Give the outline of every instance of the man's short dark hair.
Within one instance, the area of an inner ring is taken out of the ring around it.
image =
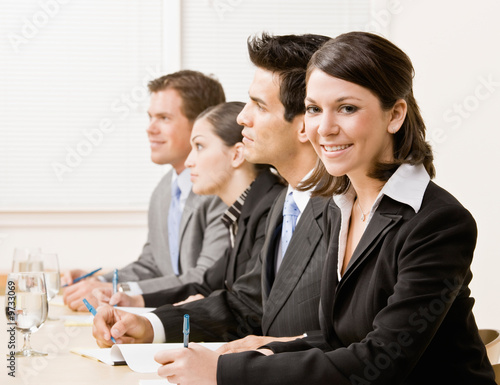
[[[184,114],[189,120],[194,121],[199,114],[209,107],[225,102],[225,96],[223,88],[219,81],[212,76],[208,76],[198,71],[186,70],[182,70],[177,72],[160,77],[149,82],[148,86],[150,93],[154,93],[169,89],[175,89],[179,94],[183,102],[182,108]]]
[[[247,42],[250,59],[255,66],[279,74],[280,80],[280,100],[285,108],[284,120],[292,121],[294,117],[305,113],[304,101],[306,92],[306,84],[305,79],[307,66],[310,59],[315,52],[330,38],[326,36],[311,34],[274,36],[263,32],[261,36],[250,36]]]

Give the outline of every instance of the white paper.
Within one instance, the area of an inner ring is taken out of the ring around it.
[[[126,311],[133,314],[140,315],[142,314],[151,312],[155,310],[157,308],[151,307],[125,307],[117,306],[116,308],[121,310]]]
[[[141,380],[139,381],[139,385],[164,385],[173,384],[170,382],[166,379],[159,379],[157,380]]]
[[[97,349],[87,349],[75,350],[74,352],[83,356],[96,359],[109,365],[115,365],[116,362],[125,361],[131,370],[140,373],[156,373],[158,369],[161,365],[154,360],[154,356],[157,352],[162,350],[183,348],[183,343],[166,343],[162,344],[114,344],[111,348]],[[201,343],[200,345],[212,350],[215,350],[226,343],[223,342],[219,343]]]
[[[64,325],[67,326],[92,326],[93,324],[93,316],[89,313],[90,314],[74,315],[62,315],[57,317],[65,321]]]

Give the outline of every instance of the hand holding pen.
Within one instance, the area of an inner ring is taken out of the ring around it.
[[[62,286],[63,288],[74,284],[80,281],[93,275],[102,269],[103,268],[97,268],[99,269],[95,269],[95,270],[83,275],[76,278],[70,283]]]

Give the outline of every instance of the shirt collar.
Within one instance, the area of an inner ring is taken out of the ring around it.
[[[401,203],[409,205],[417,214],[420,209],[423,199],[425,191],[430,180],[429,175],[422,164],[416,165],[412,165],[405,163],[400,166],[383,187],[379,194],[377,201],[381,200],[382,196],[385,195]]]
[[[303,191],[297,190],[292,187],[288,185],[287,193],[287,197],[291,191],[293,195],[293,198],[301,214],[304,211],[310,199],[312,190]],[[304,177],[301,181],[301,182],[305,180],[311,176],[313,171],[314,170],[310,170]]]
[[[241,215],[241,211],[247,196],[252,187],[253,182],[238,198],[225,212],[222,216],[221,219],[225,226],[229,229],[231,225],[236,223]]]
[[[417,213],[420,209],[423,199],[425,191],[430,180],[430,177],[422,164],[416,165],[411,165],[406,163],[399,166],[395,173],[390,177],[381,190],[370,211],[369,220],[378,207],[384,195],[388,196],[394,200],[409,206]],[[346,193],[334,196],[333,199],[339,208],[343,208],[351,207],[355,197],[356,193],[354,189],[351,185]]]
[[[190,177],[190,170],[189,168],[185,168],[179,175],[173,169],[172,176],[172,184],[176,179],[178,184],[181,194],[180,198],[181,204],[185,202],[192,189],[192,183]]]

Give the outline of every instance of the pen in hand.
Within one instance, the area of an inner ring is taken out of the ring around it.
[[[97,272],[101,270],[103,268],[99,268],[91,272],[79,277],[74,279],[70,284],[66,284],[61,287],[66,287],[68,286],[76,283],[83,279],[84,279],[93,275]]]
[[[117,293],[118,279],[118,269],[114,269],[112,282],[113,288],[113,295]]]
[[[184,316],[183,328],[184,340],[184,347],[187,348],[188,348],[189,339],[190,327],[189,316],[190,315],[186,314]]]
[[[83,301],[88,310],[90,311],[93,316],[95,316],[97,313],[94,307],[84,298]],[[116,344],[116,340],[111,335],[111,341]]]

